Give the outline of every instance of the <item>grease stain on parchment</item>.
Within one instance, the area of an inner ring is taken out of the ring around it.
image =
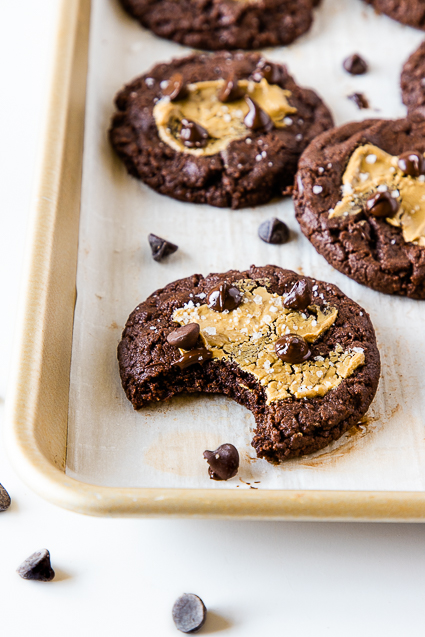
[[[147,450],[144,455],[143,463],[159,471],[185,477],[198,477],[204,475],[208,478],[208,465],[203,456],[205,449],[214,450],[223,443],[221,435],[211,432],[182,430],[168,433],[161,433]]]

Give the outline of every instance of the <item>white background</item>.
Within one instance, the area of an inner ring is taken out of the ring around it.
[[[424,635],[423,613],[425,589],[425,528],[420,525],[311,524],[93,519],[64,511],[43,501],[19,480],[0,446],[0,480],[12,495],[13,506],[0,516],[0,632],[2,636],[40,635],[87,636],[143,635],[164,637],[177,634],[169,614],[175,598],[182,592],[195,592],[203,598],[211,615],[201,634],[257,636],[266,635],[404,636]],[[16,309],[27,218],[40,121],[45,99],[47,66],[51,51],[56,0],[0,0],[0,77],[1,81],[0,156],[0,204],[2,228],[0,235],[0,397],[4,401]],[[45,546],[50,549],[57,579],[45,584],[21,580],[14,570],[30,553]]]

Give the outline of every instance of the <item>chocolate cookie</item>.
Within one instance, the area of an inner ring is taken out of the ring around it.
[[[425,4],[423,0],[363,0],[368,4],[372,5],[378,13],[383,13],[400,23],[425,30]]]
[[[134,80],[117,95],[116,102],[118,110],[113,119],[110,134],[111,143],[131,174],[141,179],[156,191],[186,202],[205,203],[221,207],[241,208],[261,204],[291,189],[300,154],[313,138],[333,125],[331,113],[314,92],[297,86],[285,66],[268,62],[258,53],[225,53],[193,55],[155,66],[149,73]]]
[[[380,360],[372,324],[366,312],[333,285],[298,275],[292,271],[269,265],[242,272],[230,271],[223,274],[195,275],[172,283],[154,293],[134,310],[128,320],[117,352],[122,384],[128,398],[136,410],[152,402],[164,401],[180,393],[221,393],[252,410],[257,423],[252,444],[259,456],[273,462],[317,451],[337,439],[365,414],[376,392],[380,370]],[[191,336],[196,326],[197,341],[182,342],[182,325]]]
[[[418,111],[425,116],[425,42],[423,42],[416,51],[412,54],[404,65],[401,76],[401,86],[403,102],[407,107],[409,112]]]
[[[310,29],[313,18],[312,7],[317,5],[318,1],[306,0],[178,0],[120,0],[123,7],[144,26],[159,36],[193,48],[210,50],[255,49],[273,46],[287,45]]]
[[[321,255],[337,269],[357,281],[377,291],[420,299],[425,299],[425,135],[425,121],[419,115],[397,121],[373,120],[347,124],[319,136],[304,153],[300,160],[294,195],[296,216],[304,233]]]

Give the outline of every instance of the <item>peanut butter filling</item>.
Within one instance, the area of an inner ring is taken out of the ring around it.
[[[351,156],[343,176],[342,199],[330,212],[329,217],[349,216],[361,211],[367,199],[376,192],[389,192],[400,204],[399,210],[394,217],[386,218],[386,222],[396,227],[400,227],[405,241],[421,246],[425,246],[425,176],[412,177],[403,173],[398,166],[398,157],[390,155],[375,145],[367,144],[357,148]]]
[[[212,352],[214,358],[234,362],[244,371],[253,374],[265,388],[268,404],[274,401],[291,397],[300,398],[311,398],[324,395],[329,391],[335,388],[366,361],[362,348],[345,351],[339,344],[327,357],[318,356],[304,363],[291,365],[278,358],[273,345],[284,334],[292,333],[303,337],[311,344],[335,323],[338,312],[333,306],[322,309],[316,305],[310,306],[308,314],[284,308],[282,302],[285,297],[269,293],[266,288],[250,280],[235,282],[243,296],[243,302],[237,309],[220,313],[211,309],[205,304],[194,304],[192,300],[182,308],[175,310],[172,319],[181,325],[192,323],[199,323],[200,333],[206,348]]]
[[[171,147],[177,151],[198,156],[206,156],[218,153],[225,149],[231,141],[247,137],[250,131],[244,123],[244,118],[250,110],[244,98],[224,104],[219,101],[217,95],[226,80],[220,79],[211,81],[206,81],[188,85],[188,95],[186,99],[173,102],[167,97],[161,98],[154,107],[153,114],[160,138]],[[284,118],[291,113],[295,113],[297,109],[289,105],[287,99],[292,92],[270,84],[264,78],[259,82],[240,80],[238,86],[245,89],[247,93],[270,117],[277,128],[285,127]],[[204,148],[187,148],[179,137],[180,124],[183,119],[191,120],[199,124],[208,131],[210,138]]]

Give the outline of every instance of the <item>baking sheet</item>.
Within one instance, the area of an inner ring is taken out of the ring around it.
[[[291,200],[277,201],[261,207],[239,211],[184,204],[159,195],[129,176],[110,148],[107,135],[115,92],[126,82],[149,69],[153,64],[186,54],[190,50],[159,39],[141,28],[124,13],[116,0],[93,0],[92,12],[76,306],[72,357],[66,474],[85,482],[107,486],[212,488],[217,489],[267,489],[423,490],[425,486],[425,392],[421,395],[425,362],[425,341],[422,336],[424,303],[381,295],[359,285],[333,270],[300,233]],[[180,397],[135,413],[121,389],[115,351],[127,316],[142,299],[168,282],[191,274],[247,268],[252,263],[259,265],[271,263],[335,283],[369,312],[375,326],[382,359],[382,375],[378,393],[365,419],[337,442],[316,454],[275,466],[256,458],[250,442],[254,419],[246,409],[221,396]],[[399,92],[399,76],[402,63],[421,41],[424,35],[376,14],[358,0],[323,0],[311,31],[291,46],[264,51],[268,58],[286,63],[299,84],[316,89],[333,111],[337,124],[369,117],[396,117],[405,115]],[[231,441],[242,453],[239,477],[222,484],[209,480],[202,452]],[[270,246],[257,239],[257,225],[274,214],[285,220],[292,232],[291,242],[284,246]],[[179,244],[179,251],[162,263],[152,261],[146,237],[150,231]],[[342,59],[354,52],[359,52],[370,62],[370,73],[354,78],[342,72]],[[373,109],[358,111],[346,95],[364,91]]]

